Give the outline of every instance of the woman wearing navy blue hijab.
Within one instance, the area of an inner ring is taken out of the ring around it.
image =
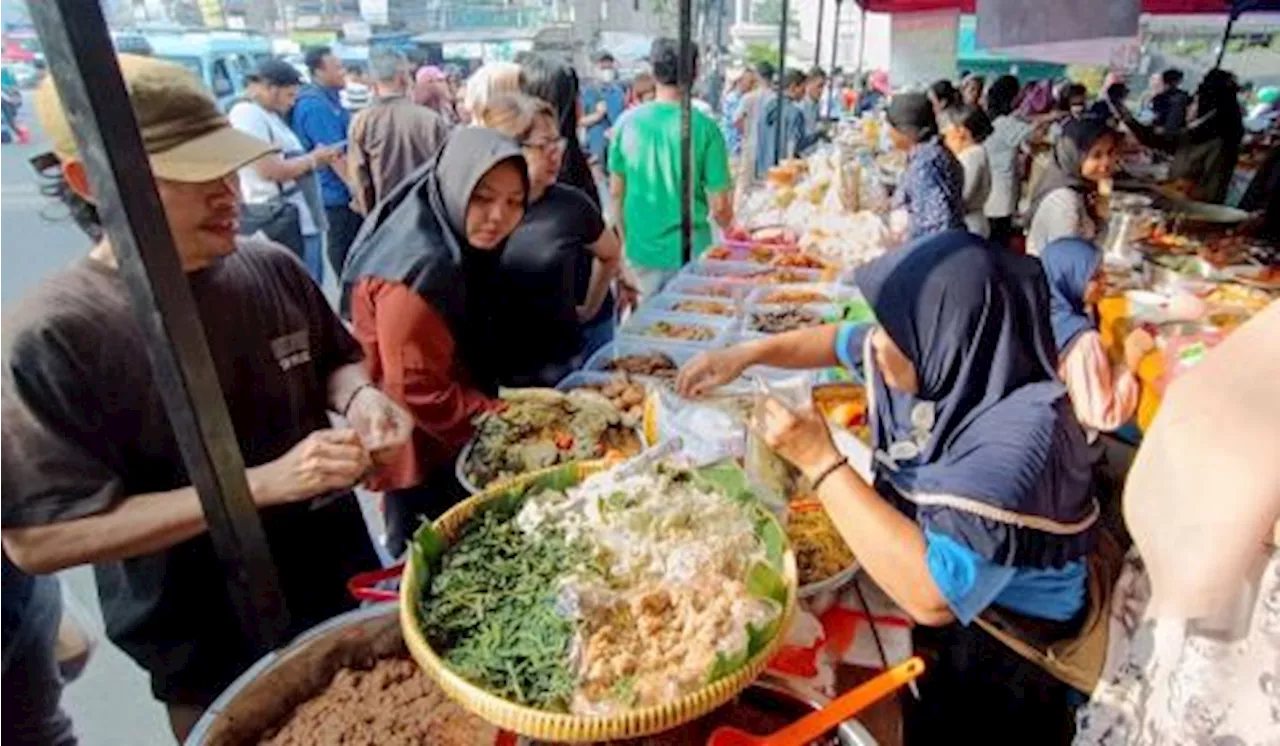
[[[856,283],[874,310],[879,326],[831,326],[779,335],[699,357],[682,370],[677,385],[684,394],[698,395],[757,364],[804,368],[840,363],[867,371],[876,477],[869,486],[848,466],[831,441],[823,417],[811,411],[793,411],[768,398],[758,408],[755,426],[775,449],[807,475],[838,529],[872,579],[919,623],[912,636],[931,664],[922,682],[922,698],[907,709],[907,743],[937,744],[953,741],[957,735],[982,735],[985,743],[1051,744],[1068,742],[1072,731],[1067,687],[974,624],[980,615],[1038,646],[1075,636],[1087,610],[1087,555],[1093,546],[1098,507],[1089,495],[1090,461],[1083,432],[1074,419],[1064,387],[1056,379],[1056,352],[1048,312],[1048,290],[1037,260],[992,250],[967,232],[949,230],[864,267]]]

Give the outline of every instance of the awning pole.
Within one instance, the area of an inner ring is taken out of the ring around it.
[[[724,64],[724,47],[723,38],[725,9],[727,0],[716,0],[717,8],[715,30],[715,54],[716,64],[715,87],[712,104],[718,112],[723,104],[725,79]]]
[[[836,68],[839,37],[841,12],[843,0],[835,0],[830,65],[828,72],[829,77],[828,82],[830,92],[828,97],[827,108],[827,118],[831,118],[835,97],[840,93],[836,90],[834,72]]]
[[[819,0],[817,25],[815,38],[814,67],[816,68],[820,67],[821,59],[821,43],[825,10],[825,0]]]
[[[782,0],[781,9],[781,19],[779,37],[779,63],[777,71],[776,91],[775,152],[778,164],[785,158],[783,151],[783,123],[785,112],[785,98],[784,94],[787,64],[786,49],[788,30],[789,0]]]
[[[687,264],[693,257],[692,225],[693,191],[692,143],[691,132],[693,68],[693,47],[691,39],[692,21],[692,0],[679,0],[679,55],[678,78],[681,91],[681,132],[680,153],[681,175],[681,255],[683,264]]]
[[[201,501],[214,548],[225,574],[230,598],[244,635],[263,653],[285,642],[290,618],[280,591],[276,570],[246,478],[245,467],[199,315],[167,225],[152,173],[99,3],[82,0],[39,0],[28,5],[62,103],[73,128],[95,201],[148,350],[151,368],[185,463]]]
[[[863,71],[865,55],[866,28],[867,14],[865,7],[860,6],[859,39],[859,48],[857,62],[857,69],[860,75]]]
[[[1214,69],[1220,69],[1222,64],[1226,50],[1227,44],[1230,38],[1233,28],[1235,22],[1239,15],[1233,10],[1229,15],[1227,24],[1224,29],[1223,35],[1215,62]]]

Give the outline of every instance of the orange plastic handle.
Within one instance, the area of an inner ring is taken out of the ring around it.
[[[926,667],[920,657],[912,657],[835,699],[822,709],[804,717],[761,741],[769,746],[802,746],[810,742],[921,675]]]

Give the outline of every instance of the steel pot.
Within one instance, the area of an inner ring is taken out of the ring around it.
[[[385,603],[345,613],[307,631],[283,648],[264,657],[232,683],[205,712],[185,741],[183,746],[241,746],[258,742],[267,730],[281,722],[299,705],[317,695],[329,685],[337,671],[345,667],[370,664],[377,659],[408,654],[399,628],[398,603]]]

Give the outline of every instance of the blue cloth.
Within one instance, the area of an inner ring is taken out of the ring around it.
[[[323,287],[323,274],[325,261],[323,247],[324,236],[321,234],[303,236],[304,246],[304,254],[303,261],[308,273],[319,286]]]
[[[606,108],[607,116],[595,124],[587,128],[587,152],[601,163],[604,162],[608,144],[605,135],[606,130],[615,126],[625,109],[626,89],[621,83],[597,83],[584,88],[582,95],[584,116],[594,114],[598,103],[604,101]]]
[[[955,616],[963,624],[968,624],[992,603],[1024,615],[1056,621],[1069,621],[1085,606],[1086,594],[1087,564],[1081,559],[1057,568],[1039,569],[997,564],[979,555],[946,534],[925,530],[926,562],[932,579]]]
[[[915,146],[908,155],[907,165],[898,188],[894,195],[893,207],[906,207],[908,213],[908,232],[910,240],[947,230],[965,227],[963,195],[963,167],[939,139],[935,138]]]
[[[806,132],[811,134],[815,132],[821,119],[820,102],[811,99],[806,97],[801,105],[801,109],[805,119]]]
[[[873,324],[865,323],[848,322],[841,325],[838,330],[835,344],[837,357],[841,364],[850,371],[860,376],[864,370],[863,353],[866,336],[873,329]]]
[[[743,101],[743,95],[735,88],[725,95],[722,107],[721,126],[725,138],[727,149],[731,156],[739,156],[741,151],[741,134],[733,122]]]
[[[5,745],[74,746],[77,742],[71,722],[59,705],[63,686],[55,651],[62,612],[62,600],[59,582],[55,576],[31,576],[14,566],[5,554],[3,558],[3,591],[0,607],[3,612],[3,665],[0,671],[0,692],[4,716],[0,723],[0,738]]]
[[[342,107],[340,99],[341,89],[323,88],[309,84],[301,90],[292,113],[291,126],[307,152],[318,146],[343,143],[347,140],[350,121],[350,112]],[[324,167],[318,171],[319,180],[323,202],[326,207],[348,205],[351,195],[345,183],[332,167]]]
[[[779,152],[776,129],[779,113],[777,94],[770,94],[769,98],[762,102],[762,115],[756,118],[756,149],[755,178],[762,179],[766,177],[769,169],[777,165],[781,160],[799,156],[808,145],[803,111],[795,102],[784,96],[781,154]]]
[[[1093,243],[1077,237],[1059,238],[1048,244],[1041,252],[1040,260],[1047,279],[1050,295],[1050,318],[1056,347],[1060,356],[1065,354],[1069,346],[1080,333],[1097,328],[1084,306],[1084,294],[1087,285],[1100,268],[1103,258],[1102,253]]]
[[[995,251],[974,235],[958,230],[934,235],[860,268],[855,282],[875,312],[878,323],[916,368],[919,386],[914,395],[891,391],[873,370],[872,440],[877,454],[877,486],[926,529],[944,533],[993,563],[1041,568],[1058,567],[1081,558],[1091,548],[1098,509],[1090,497],[1091,461],[1084,434],[1072,414],[1066,391],[1056,376],[1057,358],[1048,319],[1048,290],[1038,262],[1033,258]]]
[[[881,107],[887,98],[879,91],[868,89],[860,95],[856,105],[856,115],[861,116],[870,113]]]

